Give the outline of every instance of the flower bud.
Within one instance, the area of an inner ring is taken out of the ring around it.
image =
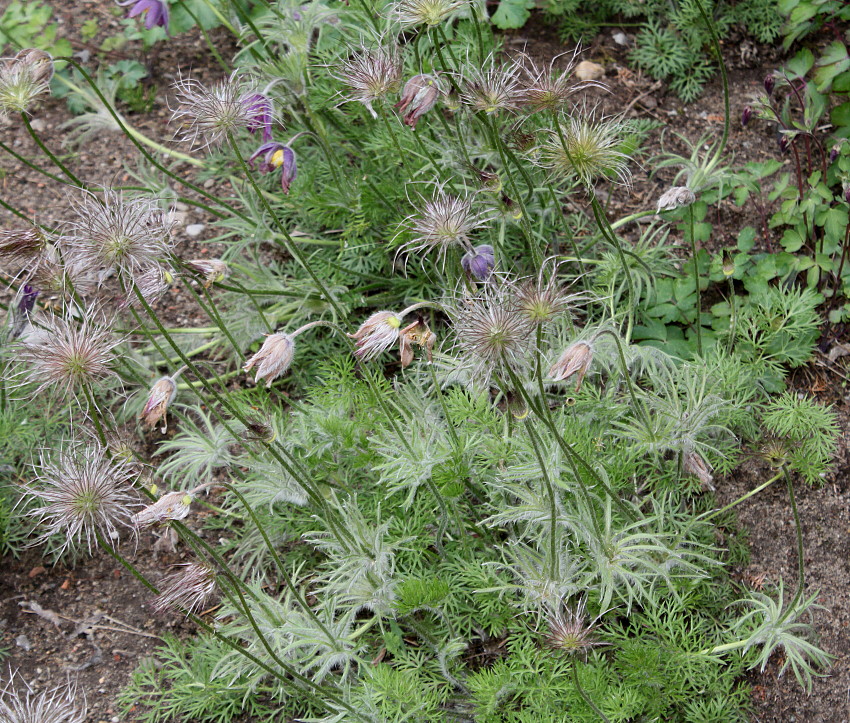
[[[763,82],[764,88],[766,93],[768,97],[771,97],[773,93],[775,85],[775,78],[773,74],[768,74],[765,78]]]
[[[587,342],[579,341],[569,346],[549,370],[548,375],[555,381],[563,381],[575,374],[577,375],[576,392],[579,389],[592,361],[593,353],[592,347]]]
[[[223,281],[229,274],[229,269],[226,263],[218,259],[194,259],[186,262],[186,265],[196,272],[204,276],[203,287],[208,288],[214,283]]]
[[[399,339],[401,323],[401,318],[392,311],[380,311],[371,315],[359,328],[356,333],[347,335],[356,341],[356,347],[355,356],[366,361],[374,359],[394,344]]]
[[[137,527],[144,527],[168,521],[185,519],[190,514],[193,498],[191,492],[176,491],[165,494],[158,500],[132,516],[131,521]]]
[[[693,204],[696,200],[696,196],[689,188],[676,186],[669,189],[660,197],[657,203],[657,212],[672,210]]]
[[[831,150],[829,156],[829,164],[834,163],[838,156],[840,152],[840,146],[836,144]]]
[[[692,452],[684,456],[683,467],[685,473],[692,475],[698,478],[702,487],[714,491],[713,481],[713,477],[710,471],[710,468],[702,456],[695,452]]]
[[[394,106],[403,113],[403,122],[414,129],[419,118],[434,107],[441,94],[441,90],[436,77],[432,75],[422,74],[413,77],[405,84],[400,101]]]
[[[751,119],[753,112],[751,106],[746,106],[743,110],[741,118],[741,122],[742,126],[746,127]]]
[[[724,250],[723,252],[721,264],[722,273],[728,278],[734,274],[735,270],[735,261],[731,254],[728,250]]]
[[[243,367],[244,372],[248,372],[257,366],[255,380],[258,384],[261,379],[265,381],[267,387],[270,387],[273,380],[287,371],[291,364],[294,355],[295,341],[289,334],[283,333],[268,334],[259,351],[250,358]]]
[[[790,149],[791,143],[791,139],[788,135],[784,134],[780,134],[778,141],[778,145],[780,152],[784,154]]]
[[[494,249],[491,245],[483,244],[476,247],[471,251],[467,252],[461,259],[461,265],[465,273],[469,276],[480,281],[486,281],[492,272],[495,265]]]
[[[139,415],[146,425],[152,428],[161,420],[162,424],[160,431],[165,434],[167,427],[167,410],[176,396],[177,384],[174,378],[166,376],[158,380],[152,387],[149,393],[148,399],[143,410]]]

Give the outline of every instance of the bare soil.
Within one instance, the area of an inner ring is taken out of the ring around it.
[[[5,671],[16,670],[38,690],[72,679],[88,702],[90,722],[121,721],[115,701],[135,665],[155,648],[163,631],[186,635],[191,629],[178,615],[154,616],[150,610],[151,595],[112,559],[99,553],[72,568],[44,566],[35,550],[18,560],[6,558],[0,570],[0,646],[10,649]],[[845,432],[834,471],[821,488],[797,487],[805,537],[807,589],[825,608],[814,621],[824,648],[836,658],[829,674],[815,681],[812,695],[806,695],[790,675],[776,677],[783,660],[777,654],[763,673],[752,672],[754,723],[848,723],[850,686],[850,607],[847,600],[850,577],[850,447]],[[661,121],[666,132],[653,135],[649,156],[664,150],[685,150],[674,132],[694,142],[710,131],[719,136],[724,121],[720,83],[714,81],[699,100],[686,106],[661,85],[626,66],[626,50],[606,32],[584,51],[583,58],[604,65],[610,93],[598,95],[605,108]],[[778,483],[737,508],[741,521],[748,531],[752,559],[747,567],[733,572],[742,585],[757,586],[783,578],[787,588],[793,587],[797,566],[792,515],[785,487]],[[743,38],[731,38],[725,48],[730,77],[733,125],[728,147],[737,163],[778,157],[775,135],[767,126],[739,127],[740,111],[758,95],[763,77],[782,61],[777,50],[756,45]],[[147,63],[157,92],[152,113],[129,117],[143,132],[164,143],[170,139],[166,94],[178,68],[208,81],[221,75],[197,32],[190,32],[144,56],[138,47],[128,46],[108,60],[130,57]],[[0,196],[42,222],[61,222],[67,193],[3,154],[0,158]],[[137,155],[131,143],[119,135],[103,134],[77,150],[65,149],[76,172],[91,182],[120,183],[130,181],[123,167]],[[793,377],[795,388],[836,406],[844,429],[850,416],[845,368],[822,357]],[[118,27],[111,0],[73,0],[55,5],[66,36],[76,37],[81,18],[98,17],[102,33]],[[649,179],[646,168],[636,171],[632,192],[617,191],[611,203],[612,216],[652,207],[673,176]],[[561,43],[553,30],[535,20],[507,38],[507,46],[546,60],[573,49]],[[740,227],[759,221],[755,209],[724,202],[716,213],[711,249],[734,245]],[[216,254],[205,240],[212,236],[211,218],[187,207],[178,251],[189,258]],[[719,503],[727,503],[764,481],[771,472],[755,456],[731,477],[717,481]],[[67,131],[61,125],[71,117],[63,102],[49,98],[33,116],[51,147],[59,151]],[[154,553],[154,534],[142,535],[134,556],[137,566],[155,582],[172,563],[181,561],[181,552]],[[175,287],[160,305],[177,324],[191,326],[205,323],[194,304]],[[39,162],[36,146],[18,122],[0,122],[0,138],[20,154]],[[843,329],[833,329],[823,349],[846,336]],[[184,233],[189,224],[207,225],[197,238]],[[0,225],[11,228],[17,221],[0,208]],[[95,50],[99,38],[85,44],[75,40],[75,50]],[[213,38],[224,48],[230,40],[217,33]]]

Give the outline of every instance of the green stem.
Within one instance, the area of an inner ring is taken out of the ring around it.
[[[694,278],[696,297],[696,310],[697,314],[696,321],[697,351],[699,356],[703,358],[703,347],[701,323],[701,297],[700,280],[695,233],[693,203],[688,206],[689,228],[689,234],[692,253],[693,274]]]
[[[559,564],[557,556],[557,508],[555,491],[540,449],[540,442],[534,429],[533,423],[529,420],[527,424],[527,428],[534,452],[538,462],[549,500],[550,514],[549,548],[550,566],[549,574],[552,581],[556,581],[559,577]]]
[[[699,521],[703,521],[707,522],[731,509],[762,491],[782,477],[784,473],[780,472],[767,481],[730,503],[720,509],[704,513],[694,519],[694,522]]]
[[[42,141],[31,125],[28,117],[25,112],[21,112],[21,116],[28,133],[37,145],[61,172],[70,179],[74,186],[82,189],[86,189],[86,184],[83,182],[66,167],[49,149]]]
[[[584,701],[600,718],[605,723],[610,723],[610,721],[594,703],[583,689],[579,680],[576,663],[574,661],[571,667],[573,676],[573,680],[577,690]]]

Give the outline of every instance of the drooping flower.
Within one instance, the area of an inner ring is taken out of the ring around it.
[[[696,200],[696,196],[692,190],[683,186],[675,186],[668,189],[657,201],[657,212],[672,210],[693,204]]]
[[[403,113],[403,122],[411,128],[415,128],[419,118],[433,108],[443,91],[436,75],[421,74],[413,77],[405,84],[400,101],[394,106]]]
[[[398,91],[401,84],[402,72],[402,64],[398,49],[393,46],[381,46],[369,49],[364,48],[342,62],[341,74],[336,77],[349,88],[347,100],[357,101],[365,105],[373,117],[377,119],[377,114],[372,107],[372,103]]]
[[[20,337],[29,322],[31,313],[35,305],[36,300],[40,292],[28,284],[24,284],[20,291],[18,302],[12,310],[12,321],[9,336],[9,340],[13,340]]]
[[[247,130],[252,134],[261,129],[263,142],[266,143],[272,140],[272,130],[273,110],[271,101],[266,95],[255,93],[245,97],[242,102],[246,104],[251,119],[247,126]]]
[[[270,142],[262,145],[249,157],[248,164],[253,169],[254,163],[258,158],[263,157],[257,169],[263,174],[269,173],[281,168],[281,186],[284,194],[288,193],[291,184],[297,176],[297,166],[295,152],[288,146],[278,142]]]
[[[49,92],[49,84],[54,72],[54,65],[52,56],[44,51],[35,49],[24,49],[13,58],[0,60],[0,117],[27,112],[40,96]]]
[[[432,361],[432,351],[436,340],[436,336],[424,320],[419,319],[401,330],[400,331],[400,360],[402,368],[408,367],[413,362],[413,347],[414,345],[424,349],[429,363]]]
[[[574,374],[577,375],[576,391],[578,391],[593,359],[593,350],[590,344],[584,341],[577,341],[567,348],[549,370],[548,374],[554,382],[566,380]]]
[[[158,586],[161,591],[153,605],[154,610],[160,614],[172,608],[177,608],[189,614],[201,612],[204,606],[216,590],[216,578],[214,570],[206,565],[197,563],[189,563],[175,566],[173,572],[164,577]]]
[[[380,311],[373,314],[365,321],[361,325],[355,333],[347,335],[356,341],[355,356],[366,361],[371,361],[395,344],[399,339],[401,324],[401,318],[392,311]]]
[[[486,281],[491,274],[495,266],[495,261],[494,250],[492,246],[487,244],[482,244],[469,251],[467,251],[461,259],[461,265],[465,273],[470,277],[480,281]]]
[[[213,283],[222,282],[229,274],[229,268],[226,262],[219,259],[195,259],[184,262],[189,268],[203,276],[204,280],[203,284],[205,288],[209,288]]]
[[[683,465],[683,470],[688,474],[695,476],[700,482],[702,487],[709,490],[714,491],[713,478],[710,467],[703,457],[696,452],[692,452],[684,456]]]
[[[167,429],[167,410],[175,398],[177,390],[176,378],[167,376],[161,378],[152,386],[144,408],[139,416],[147,426],[153,428],[158,422],[162,421],[161,433],[165,433]]]
[[[183,520],[190,514],[192,502],[197,491],[208,485],[203,485],[190,491],[178,491],[167,493],[154,502],[138,512],[131,519],[132,523],[140,528],[172,520]]]
[[[159,26],[165,28],[167,34],[169,19],[169,13],[168,6],[164,0],[119,0],[118,5],[124,7],[133,6],[128,14],[129,19],[140,15],[145,14],[145,29],[150,30],[154,27]]]
[[[55,535],[61,535],[60,550],[64,550],[73,545],[84,543],[90,552],[98,535],[107,543],[114,545],[122,528],[131,529],[132,507],[137,506],[138,499],[132,481],[138,476],[134,464],[116,457],[109,458],[104,448],[99,444],[65,446],[54,460],[47,457],[47,452],[42,454],[35,481],[26,487],[26,494],[45,503],[29,513],[44,528],[42,534],[33,544],[41,544]]]
[[[287,371],[291,364],[294,355],[295,343],[292,335],[280,332],[267,335],[259,351],[248,360],[242,368],[246,373],[256,367],[255,382],[259,383],[261,379],[265,381],[267,387],[270,387],[273,380]]]

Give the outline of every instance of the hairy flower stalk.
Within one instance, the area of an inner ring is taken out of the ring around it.
[[[163,613],[173,608],[180,609],[188,615],[201,612],[216,590],[216,576],[214,570],[206,565],[197,562],[174,566],[174,571],[167,575],[159,584],[161,592],[157,597],[153,605],[154,610],[159,613]]]
[[[27,112],[40,97],[49,92],[49,84],[54,72],[53,58],[47,52],[36,49],[26,49],[19,52],[14,58],[0,59],[0,117]]]
[[[390,46],[369,49],[363,48],[342,62],[342,67],[337,79],[344,83],[348,89],[347,100],[363,103],[374,118],[378,117],[371,103],[384,99],[389,95],[398,92],[401,85],[402,73],[402,62],[397,48]]]
[[[29,513],[44,530],[33,544],[41,544],[56,535],[62,537],[58,547],[62,551],[72,546],[84,543],[90,553],[98,535],[114,545],[122,529],[133,530],[131,508],[138,505],[133,483],[137,476],[137,470],[132,462],[114,457],[110,459],[103,445],[90,443],[70,445],[61,450],[55,459],[49,459],[47,451],[43,452],[34,482],[26,487],[26,495],[41,501],[43,505]]]

